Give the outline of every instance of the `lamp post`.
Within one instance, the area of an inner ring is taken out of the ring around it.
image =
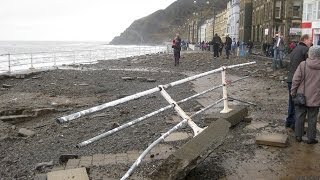
[[[199,20],[200,19],[198,22],[200,22],[200,23],[197,23],[197,32],[196,31],[197,35],[197,42],[199,39],[201,44],[201,23],[200,25],[201,21],[203,17],[202,16],[202,12],[200,12],[200,16]],[[198,16],[199,14],[199,13],[195,12],[193,14],[194,16]],[[195,0],[193,1],[196,6],[197,4],[197,0]],[[211,3],[209,2],[211,1],[207,0],[206,3],[208,5]],[[199,33],[198,32],[200,32],[200,39],[199,37]],[[199,31],[198,30],[199,28]]]

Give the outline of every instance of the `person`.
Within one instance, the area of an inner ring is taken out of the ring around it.
[[[247,44],[248,52],[250,54],[252,54],[253,43],[250,39]]]
[[[179,65],[180,54],[181,48],[181,39],[178,33],[173,41],[172,49],[173,48],[174,48],[174,52],[175,66]]]
[[[219,55],[222,56],[222,52],[223,50],[224,44],[221,42],[219,46]]]
[[[290,63],[288,68],[288,72],[287,81],[289,94],[288,109],[288,115],[286,119],[285,126],[294,130],[295,124],[295,112],[294,105],[292,99],[291,92],[292,84],[292,80],[294,73],[301,62],[306,60],[308,56],[308,50],[311,45],[312,38],[310,38],[310,36],[306,34],[306,35],[301,36],[299,44],[294,48],[290,55]]]
[[[295,131],[296,141],[301,142],[302,140],[302,136],[304,132],[304,122],[306,118],[308,122],[307,135],[308,139],[306,144],[315,144],[319,142],[316,139],[316,132],[317,116],[319,112],[320,102],[320,75],[319,77],[320,71],[320,46],[314,46],[310,47],[308,55],[309,55],[308,59],[300,63],[297,69],[294,74],[292,82],[291,94],[294,98],[298,93],[303,93],[305,97],[306,101],[305,105],[295,105],[296,110],[296,114]]]
[[[229,36],[228,34],[226,35],[225,46],[227,59],[229,59],[230,52],[231,50],[232,40]]]
[[[279,69],[283,68],[283,62],[282,64],[283,58],[283,54],[285,49],[285,45],[282,35],[281,37],[281,33],[278,34],[277,33],[274,41],[274,53],[273,62],[272,66],[273,70],[277,70],[279,67]]]
[[[320,36],[317,42],[317,45],[320,45]]]
[[[235,38],[233,38],[231,48],[231,52],[232,50],[233,55],[236,55],[237,43]]]
[[[219,48],[221,43],[221,39],[218,35],[217,32],[213,38],[212,42],[214,51],[214,58],[217,57],[219,57]]]
[[[296,43],[293,41],[292,41],[289,46],[290,50],[290,54],[296,46]]]

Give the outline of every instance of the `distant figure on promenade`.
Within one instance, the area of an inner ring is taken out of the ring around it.
[[[179,65],[180,54],[181,48],[181,39],[179,35],[178,33],[173,41],[173,43],[172,47],[174,50],[174,56],[175,62],[175,66]]]
[[[232,40],[227,33],[226,37],[225,46],[227,59],[229,59],[230,52],[231,50]]]
[[[296,43],[293,41],[292,41],[289,46],[290,52],[288,53],[291,53],[296,46]]]
[[[289,94],[288,111],[288,117],[287,115],[285,126],[294,130],[295,126],[295,112],[294,105],[291,94],[292,82],[293,76],[297,68],[301,62],[306,60],[308,57],[308,52],[310,45],[311,47],[312,40],[308,34],[301,36],[299,44],[293,49],[290,55],[290,63],[288,69],[288,74],[287,81]]]
[[[231,51],[233,55],[236,55],[237,43],[235,38],[233,38],[231,47]]]
[[[305,119],[308,123],[307,134],[308,139],[306,144],[315,144],[319,142],[316,139],[316,134],[317,116],[319,112],[320,102],[320,46],[314,46],[309,48],[309,58],[305,61],[301,62],[294,74],[292,82],[291,94],[294,98],[298,93],[304,93],[306,101],[305,105],[295,105],[296,110],[296,114],[295,131],[296,141],[300,142],[302,141],[302,137],[304,133],[304,129]]]
[[[276,33],[274,44],[274,53],[273,62],[272,66],[273,70],[277,70],[279,67],[279,69],[283,68],[283,57],[284,53],[283,55],[285,48],[285,44],[282,36],[281,35],[280,31],[277,35]]]
[[[317,45],[320,46],[320,37],[317,42]]]
[[[215,36],[214,36],[212,41],[213,45],[214,54],[214,58],[217,57],[219,57],[219,50],[220,44],[222,44],[221,38],[217,35],[219,34],[215,34]]]
[[[252,54],[253,43],[250,39],[247,44],[248,52],[250,54]]]

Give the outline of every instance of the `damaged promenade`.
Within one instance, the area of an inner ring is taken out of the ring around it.
[[[298,177],[319,177],[320,146],[294,142],[293,133],[283,127],[287,112],[287,98],[286,69],[272,72],[270,60],[257,56],[243,58],[233,57],[229,60],[224,58],[214,59],[209,52],[182,53],[181,65],[175,68],[171,54],[159,54],[125,58],[119,60],[105,61],[90,65],[65,66],[54,70],[7,76],[1,76],[0,85],[0,179],[45,179],[60,171],[84,167],[81,173],[94,180],[107,179],[120,179],[144,150],[155,140],[181,121],[180,117],[171,109],[103,139],[81,148],[74,147],[79,143],[119,126],[124,123],[168,105],[167,101],[158,93],[147,96],[85,116],[68,123],[60,124],[56,123],[57,118],[118,99],[152,88],[224,66],[256,61],[257,64],[227,70],[227,80],[231,82],[246,76],[250,77],[228,86],[228,95],[234,99],[229,101],[230,108],[246,106],[245,116],[228,127],[220,143],[213,143],[208,149],[206,155],[183,175],[178,177],[184,179],[294,179]],[[155,173],[163,163],[171,159],[180,150],[194,139],[192,129],[186,126],[168,137],[151,151],[132,175],[131,179],[154,179],[162,176]],[[221,84],[221,73],[216,73],[172,88],[167,91],[173,99],[177,101],[210,88]],[[180,106],[189,115],[222,98],[222,90],[218,89]],[[223,109],[223,102],[191,119],[200,127],[205,127],[217,121],[219,112]],[[278,134],[281,140],[280,144],[262,145],[256,138],[266,134]],[[63,155],[73,155],[62,159]],[[244,102],[250,102],[255,105],[249,105]]]

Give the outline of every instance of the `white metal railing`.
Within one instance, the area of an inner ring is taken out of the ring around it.
[[[139,165],[148,152],[165,138],[173,132],[177,130],[185,124],[188,124],[193,131],[195,137],[204,130],[204,128],[200,128],[191,118],[209,109],[214,106],[223,101],[224,103],[224,109],[219,113],[227,113],[233,110],[228,107],[227,85],[226,78],[226,70],[232,68],[255,64],[255,62],[246,63],[228,66],[224,66],[220,68],[203,73],[190,77],[170,83],[165,85],[160,85],[154,88],[129,96],[113,101],[94,107],[62,117],[58,118],[57,121],[59,123],[64,123],[69,122],[81,117],[104,109],[110,107],[114,106],[145,96],[158,92],[163,96],[170,105],[163,107],[156,111],[152,112],[137,119],[131,121],[109,131],[101,134],[88,140],[82,142],[76,145],[76,147],[82,147],[92,143],[100,139],[108,136],[121,130],[134,125],[144,120],[162,112],[171,108],[173,108],[182,119],[182,121],[160,137],[149,146],[139,157],[131,167],[121,179],[127,179]],[[172,99],[170,95],[166,91],[166,89],[173,87],[177,85],[191,81],[217,72],[221,72],[222,76],[222,84],[199,93],[184,99],[177,102]],[[223,98],[218,100],[212,104],[202,109],[190,116],[188,116],[178,104],[183,103],[207,93],[222,87],[223,91]],[[233,81],[233,83],[241,80],[248,77],[244,77],[237,80]],[[232,99],[237,101],[237,99],[232,98]]]
[[[0,54],[0,73],[10,73],[16,71],[31,69],[48,68],[56,67],[67,64],[88,64],[95,63],[99,60],[106,60],[122,58],[144,55],[148,54],[163,53],[167,53],[168,51],[166,46],[136,46],[134,47],[110,47],[102,49],[77,50],[67,51],[43,52],[21,53],[16,53]]]

